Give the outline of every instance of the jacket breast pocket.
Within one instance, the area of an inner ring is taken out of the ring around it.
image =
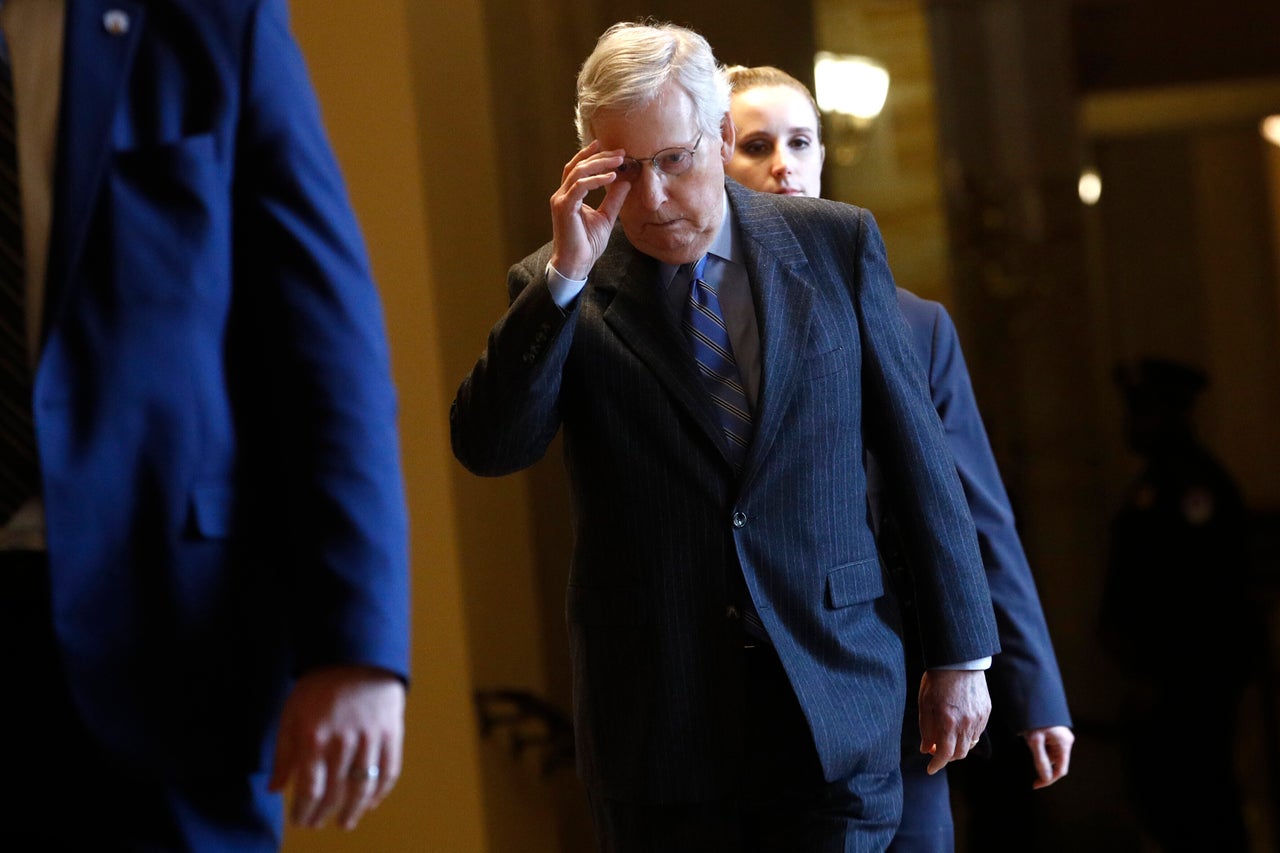
[[[217,142],[213,134],[203,134],[161,144],[114,151],[106,189],[109,216],[99,220],[95,236],[110,254],[113,285],[121,294],[161,302],[185,301],[216,282],[229,282],[230,258],[230,182],[221,163]]]
[[[832,349],[806,358],[803,367],[805,376],[810,379],[826,376],[849,368],[850,354],[843,346],[837,346]]]
[[[826,579],[826,602],[828,607],[835,609],[868,602],[880,597],[884,594],[883,578],[879,559],[874,557],[840,566],[828,572]]]

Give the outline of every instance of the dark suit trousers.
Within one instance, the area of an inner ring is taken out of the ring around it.
[[[900,805],[899,774],[895,771],[883,776],[856,776],[830,783],[825,782],[808,725],[781,664],[771,647],[763,645],[744,649],[745,663],[744,708],[744,768],[739,797],[708,803],[652,804],[621,802],[592,795],[591,806],[602,853],[878,853],[884,851],[896,827]]]
[[[947,768],[931,776],[926,771],[930,756],[916,753],[904,759],[902,767],[903,804],[901,823],[888,849],[890,853],[955,853],[954,829]]]
[[[274,851],[280,847],[281,807],[265,790],[266,778],[165,780],[120,758],[108,755],[87,730],[70,693],[53,634],[48,570],[43,553],[0,551],[0,646],[5,652],[7,693],[0,705],[0,728],[5,734],[11,793],[0,798],[0,823],[6,843],[16,850],[81,851]]]

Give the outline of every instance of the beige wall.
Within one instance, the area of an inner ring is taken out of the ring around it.
[[[1193,166],[1191,175],[1197,228],[1195,236],[1197,271],[1205,297],[1205,311],[1201,319],[1206,347],[1202,364],[1212,381],[1199,407],[1203,437],[1239,482],[1249,506],[1256,509],[1280,509],[1280,454],[1274,453],[1276,425],[1280,420],[1280,330],[1276,315],[1277,297],[1269,232],[1273,226],[1266,184],[1264,145],[1252,120],[1237,127],[1204,128],[1189,140]]]
[[[827,162],[824,172],[824,196],[870,209],[882,231],[896,283],[919,295],[951,304],[951,277],[943,195],[933,77],[926,10],[921,0],[817,0],[814,5],[817,46],[820,50],[868,56],[884,64],[892,78],[884,110],[860,147],[855,163],[840,166],[834,151],[837,142],[828,125]]]
[[[382,0],[359,4],[294,3],[294,28],[309,61],[337,153],[344,169],[386,305],[395,373],[400,391],[403,451],[413,534],[414,680],[408,703],[405,770],[397,791],[354,833],[289,831],[284,848],[289,851],[486,851],[477,737],[470,701],[472,650],[467,646],[456,507],[449,493],[453,462],[448,448],[446,411],[451,392],[442,382],[437,305],[432,296],[442,282],[435,262],[439,237],[428,228],[427,200],[422,191],[422,165],[432,152],[415,105],[405,0]],[[479,42],[478,34],[452,26],[454,38]]]
[[[1087,214],[1094,228],[1091,248],[1097,253],[1095,302],[1101,352],[1107,361],[1149,355],[1177,358],[1205,369],[1212,380],[1197,408],[1202,435],[1237,478],[1251,507],[1271,511],[1280,506],[1280,458],[1269,450],[1280,410],[1280,355],[1277,319],[1277,189],[1270,165],[1280,149],[1266,145],[1258,132],[1258,120],[1280,102],[1280,81],[1258,81],[1110,92],[1084,98],[1080,111],[1090,157],[1103,171],[1103,197]]]
[[[1268,146],[1265,156],[1268,181],[1268,196],[1270,203],[1273,259],[1272,276],[1277,286],[1277,296],[1276,305],[1280,310],[1280,143]],[[1277,313],[1277,320],[1280,321],[1280,313]]]

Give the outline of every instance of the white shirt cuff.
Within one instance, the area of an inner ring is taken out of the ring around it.
[[[930,669],[937,670],[964,670],[977,671],[989,669],[992,663],[992,657],[989,656],[979,659],[953,664],[930,667]]]
[[[546,270],[547,285],[553,300],[557,306],[567,311],[585,286],[587,279],[579,280],[569,279],[562,275],[548,262]]]

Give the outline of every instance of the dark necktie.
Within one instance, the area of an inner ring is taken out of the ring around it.
[[[707,281],[708,254],[688,269],[692,279],[683,327],[700,374],[714,405],[718,422],[725,437],[730,459],[736,470],[740,470],[752,435],[752,415],[723,315],[716,287]],[[735,573],[731,598],[735,603],[730,610],[742,620],[742,628],[752,637],[768,644],[769,638],[743,579]]]
[[[32,378],[27,344],[26,289],[22,218],[17,166],[16,129],[11,67],[7,44],[0,32],[0,525],[8,520],[18,507],[37,494],[38,469],[32,415]]]
[[[725,438],[730,460],[736,469],[741,468],[751,438],[752,416],[721,309],[717,291],[705,278],[709,254],[690,268],[692,281],[683,324],[697,367],[713,403],[717,419]]]

